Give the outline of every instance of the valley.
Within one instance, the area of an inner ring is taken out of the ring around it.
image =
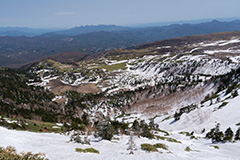
[[[238,134],[240,120],[239,116],[240,66],[240,32],[234,31],[191,36],[157,41],[126,49],[120,48],[102,52],[96,56],[65,62],[57,57],[49,57],[37,62],[29,64],[17,70],[1,68],[0,90],[1,120],[0,134],[4,136],[0,140],[1,146],[14,146],[19,151],[29,151],[45,153],[47,158],[52,159],[98,159],[132,159],[162,159],[238,159],[240,155],[238,149],[240,144]],[[135,146],[133,155],[129,155],[128,144],[130,137],[134,140]],[[100,153],[84,153],[86,148],[92,147]],[[232,133],[230,139],[227,130],[230,127]],[[74,142],[69,140],[75,138]]]

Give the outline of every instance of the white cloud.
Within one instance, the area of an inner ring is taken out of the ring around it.
[[[66,15],[72,15],[76,13],[73,12],[60,12],[53,14],[59,16]]]

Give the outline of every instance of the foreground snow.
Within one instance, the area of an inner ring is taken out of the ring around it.
[[[216,149],[211,146],[210,140],[201,139],[197,140],[191,140],[185,136],[174,132],[170,133],[170,137],[176,138],[183,143],[178,143],[165,141],[161,140],[150,140],[146,138],[142,138],[134,137],[134,142],[135,140],[137,150],[134,151],[134,155],[128,155],[129,151],[127,149],[128,145],[127,144],[129,136],[117,136],[118,140],[113,140],[112,142],[103,140],[99,142],[92,138],[91,141],[91,146],[73,143],[68,143],[69,136],[62,135],[51,133],[36,133],[24,131],[9,130],[0,126],[0,133],[1,137],[0,142],[0,146],[8,146],[10,145],[16,147],[17,151],[32,151],[35,153],[41,152],[46,154],[47,158],[51,160],[69,160],[86,159],[90,160],[103,159],[115,159],[113,160],[120,159],[118,160],[127,159],[137,159],[141,160],[152,159],[161,159],[165,160],[169,159],[174,160],[190,160],[194,159],[201,160],[205,159],[218,160],[236,160],[240,158],[240,154],[239,150],[240,144],[239,142],[235,143],[217,144],[220,149]],[[148,143],[152,144],[159,143],[163,143],[170,147],[168,151],[160,149],[158,150],[163,153],[156,152],[148,153],[140,149],[140,145],[143,143]],[[74,151],[76,147],[83,148],[87,148],[92,147],[100,151],[100,154],[84,153],[78,153]],[[189,152],[185,151],[185,148],[188,146],[193,150]]]
[[[51,160],[76,160],[80,159],[95,160],[120,160],[131,159],[144,160],[148,159],[155,160],[161,159],[162,160],[228,160],[240,160],[240,154],[239,150],[240,146],[240,141],[233,143],[226,143],[212,144],[211,140],[207,140],[203,138],[208,131],[215,126],[217,122],[220,123],[220,130],[225,131],[228,127],[232,127],[234,134],[239,126],[236,125],[240,123],[239,111],[240,103],[240,95],[234,98],[226,99],[230,95],[225,95],[225,91],[222,91],[219,97],[224,101],[217,102],[213,98],[213,105],[210,105],[209,102],[204,103],[203,107],[194,110],[187,114],[184,113],[181,117],[179,121],[174,122],[173,118],[163,121],[164,116],[156,117],[154,123],[158,123],[160,128],[169,132],[169,136],[164,135],[161,131],[154,134],[165,137],[173,138],[182,143],[171,142],[166,140],[149,139],[135,136],[134,140],[137,150],[134,151],[134,155],[129,155],[128,147],[127,143],[130,137],[126,135],[115,135],[115,140],[109,141],[104,140],[99,141],[90,135],[91,145],[85,145],[68,142],[70,140],[70,136],[51,133],[37,133],[24,131],[9,130],[0,126],[0,147],[12,146],[16,148],[18,152],[24,151],[26,152],[31,151],[35,153],[41,152],[46,154],[47,158]],[[142,150],[141,149],[141,144],[146,143],[153,144],[162,143],[168,146],[168,150],[158,149],[159,152],[148,153]],[[75,148],[80,148],[84,149],[92,147],[100,151],[100,154],[86,153],[79,153],[75,152]],[[135,119],[144,119],[147,121],[148,117],[145,117],[141,114],[132,114],[128,121],[131,122]],[[186,131],[191,133],[193,130],[197,139],[191,139],[179,132]],[[228,104],[220,109],[217,108],[224,102],[228,102]],[[186,147],[190,147],[191,151],[185,151]],[[206,129],[205,133],[201,134],[202,129]],[[213,148],[218,145],[219,149]],[[240,93],[240,89],[237,89],[238,93]]]

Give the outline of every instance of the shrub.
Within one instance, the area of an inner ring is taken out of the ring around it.
[[[10,125],[12,129],[16,129],[21,127],[18,125],[19,124],[15,122],[13,123],[8,124]]]
[[[228,104],[228,102],[224,102],[217,108],[220,109]]]
[[[175,139],[169,137],[165,137],[156,135],[156,137],[159,141],[159,139],[164,140],[166,140],[170,142],[180,143],[182,142]]]
[[[118,140],[119,142],[120,138],[116,137],[113,137],[112,140]]]
[[[188,136],[190,136],[192,135],[188,132],[183,132],[183,131],[178,134],[181,134]]]
[[[185,151],[189,152],[192,151],[190,147],[188,145],[185,149]]]
[[[170,134],[166,131],[159,129],[155,129],[155,130],[160,132],[165,133],[165,136],[169,136]]]
[[[76,148],[75,150],[76,152],[89,153],[94,153],[98,154],[101,153],[97,150],[93,148],[88,148],[84,149],[80,148]]]
[[[100,152],[97,150],[93,148],[87,148],[85,149],[86,151],[87,152],[99,154]]]
[[[216,149],[219,149],[219,146],[213,145],[210,146],[214,148]]]
[[[167,150],[168,150],[168,146],[164,144],[160,143],[155,143],[157,144],[152,145],[157,148],[161,148]]]
[[[3,160],[15,160],[19,159],[24,160],[48,160],[45,157],[45,155],[43,153],[33,154],[31,152],[27,152],[27,153],[22,152],[19,154],[17,153],[15,148],[10,146],[9,146],[5,148],[0,147],[0,159]]]
[[[171,142],[180,143],[182,142],[172,138],[167,138],[167,141]]]
[[[146,144],[141,144],[141,149],[146,151],[149,152],[158,152],[157,148],[154,146],[150,144],[144,143]]]
[[[84,149],[80,148],[75,148],[76,153],[77,152],[81,152],[85,153],[86,151]]]

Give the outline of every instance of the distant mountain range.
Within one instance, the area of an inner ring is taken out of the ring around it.
[[[45,33],[54,32],[52,31],[57,31],[60,29],[36,29],[24,27],[0,27],[0,36],[13,36],[11,37],[25,36],[29,37],[41,35]]]
[[[119,26],[113,25],[101,25],[93,26],[95,25],[92,25],[88,26],[83,26],[72,28],[68,30],[58,31],[53,33],[64,35],[70,36],[74,36],[88,33],[95,32],[103,31],[108,32],[121,31],[126,30],[130,30],[131,28]]]
[[[178,24],[180,25],[185,24],[198,24],[203,23],[210,22],[214,19],[199,19],[197,20],[185,20],[179,21],[159,22],[138,24],[136,24],[124,26],[110,25],[94,25],[78,26],[73,28],[67,29],[59,29],[61,28],[51,29],[32,28],[22,27],[0,27],[0,36],[10,36],[14,37],[23,36],[30,37],[43,35],[47,36],[51,35],[52,36],[61,35],[74,36],[87,33],[103,31],[108,32],[128,30],[132,30],[138,28],[156,27],[160,27]],[[232,17],[228,18],[219,18],[215,19],[215,20],[223,22],[228,22],[233,21],[237,19],[240,19],[240,17]]]
[[[127,27],[141,28],[146,27],[150,27],[163,26],[175,24],[196,24],[209,22],[215,20],[224,22],[228,22],[233,21],[239,19],[240,19],[240,17],[230,17],[228,18],[222,18],[208,19],[204,19],[188,20],[174,21],[158,22],[148,23],[136,24],[130,25]]]
[[[18,67],[33,61],[53,55],[69,52],[83,52],[95,55],[101,52],[117,48],[133,48],[139,45],[159,40],[168,39],[193,35],[219,32],[236,31],[240,31],[240,20],[237,20],[229,22],[222,22],[214,20],[215,21],[197,24],[178,24],[160,27],[134,28],[130,28],[111,25],[105,26],[106,25],[93,26],[77,27],[69,30],[46,33],[42,35],[33,37],[0,37],[0,66],[5,66]]]

